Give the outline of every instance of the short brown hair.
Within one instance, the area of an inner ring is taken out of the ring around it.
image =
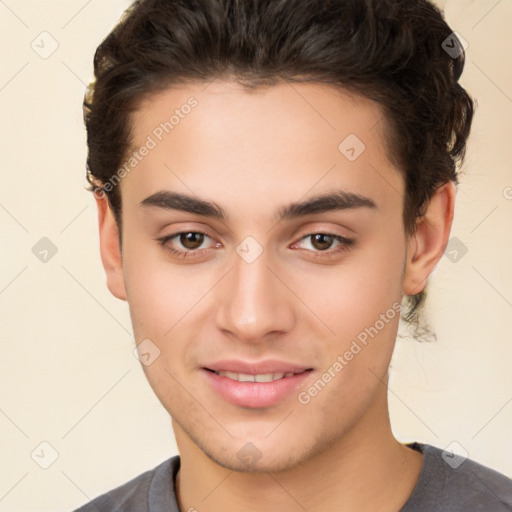
[[[464,67],[464,48],[444,19],[440,10],[428,0],[137,0],[125,13],[122,19],[96,50],[94,61],[95,79],[84,99],[84,115],[88,142],[87,179],[95,194],[115,174],[125,158],[130,142],[130,116],[142,99],[153,93],[180,82],[229,78],[249,87],[273,84],[280,80],[323,83],[354,92],[379,103],[385,114],[388,157],[403,173],[406,187],[403,209],[404,230],[408,236],[415,232],[416,223],[438,186],[450,181],[458,184],[457,167],[463,161],[473,115],[473,100],[458,82]],[[410,323],[417,321],[417,313],[425,298],[424,291],[406,298],[410,309],[403,318]],[[114,186],[107,195],[119,227],[121,227],[121,196],[119,187]]]

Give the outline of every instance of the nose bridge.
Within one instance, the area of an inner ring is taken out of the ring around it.
[[[244,251],[249,246],[240,244],[233,262],[234,267],[227,277],[218,295],[217,321],[219,328],[233,332],[239,339],[254,340],[262,339],[268,333],[274,331],[285,331],[290,329],[294,318],[293,306],[283,284],[268,267],[273,267],[266,252],[261,253],[253,259],[247,256],[254,248]]]

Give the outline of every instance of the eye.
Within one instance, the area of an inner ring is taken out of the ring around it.
[[[185,231],[176,233],[156,239],[165,249],[178,258],[195,257],[210,249],[208,248],[201,248],[207,238],[213,240],[208,234],[203,232]],[[339,235],[317,232],[319,233],[311,233],[302,237],[301,240],[311,239],[310,248],[305,248],[308,252],[312,253],[315,257],[320,256],[328,257],[337,255],[342,252],[347,250],[353,245],[355,241]],[[334,242],[336,242],[335,248],[331,249]],[[292,247],[299,245],[295,243]],[[174,241],[174,245],[169,243]]]
[[[309,244],[312,249],[306,249],[310,252],[313,252],[315,256],[334,255],[347,250],[354,244],[354,240],[338,235],[319,232],[321,233],[311,233],[301,238],[303,240],[311,239]],[[334,242],[337,242],[336,248],[332,250],[329,250],[332,246]]]
[[[206,248],[200,249],[206,238],[212,239],[207,234],[203,232],[186,231],[176,233],[157,239],[159,243],[175,256],[183,258],[192,256],[193,257],[200,253]],[[178,248],[168,243],[174,240],[175,238],[178,245]]]

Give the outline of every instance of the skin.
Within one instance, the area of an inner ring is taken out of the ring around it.
[[[449,242],[456,188],[450,183],[438,188],[412,237],[406,238],[402,220],[404,178],[388,160],[383,135],[385,124],[379,105],[363,98],[322,84],[281,84],[248,92],[235,82],[216,80],[206,87],[204,83],[191,83],[161,92],[140,104],[133,118],[133,148],[141,147],[156,127],[193,95],[199,103],[121,182],[123,208],[122,252],[119,244],[117,227],[106,199],[97,197],[101,255],[111,293],[129,304],[136,344],[149,337],[161,353],[144,371],[154,391],[170,415],[182,462],[176,483],[180,510],[213,511],[343,511],[366,510],[397,511],[406,503],[418,479],[423,457],[394,438],[390,426],[387,397],[388,369],[398,331],[398,313],[306,406],[297,401],[299,391],[308,389],[350,347],[353,340],[405,295],[420,292]],[[274,358],[315,368],[302,387],[274,406],[256,409],[234,405],[224,400],[208,385],[200,368],[208,362],[229,358],[257,361]],[[276,211],[287,204],[341,189],[371,198],[377,207],[315,213],[298,219],[274,221]],[[164,189],[215,202],[229,214],[225,221],[195,214],[139,205],[147,197]],[[337,148],[349,134],[355,134],[367,147],[355,161],[349,161]],[[250,265],[235,250],[248,235],[255,239],[264,252]],[[208,236],[194,246],[177,237],[163,246],[155,239],[181,232],[206,232]],[[325,233],[355,239],[355,245],[336,253],[339,243],[329,237],[324,247],[306,234]],[[250,441],[262,456],[250,469],[236,454]],[[180,259],[169,252],[169,247],[184,251],[203,250],[197,256]]]

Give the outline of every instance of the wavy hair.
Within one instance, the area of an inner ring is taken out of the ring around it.
[[[450,181],[458,184],[458,169],[463,161],[474,110],[473,99],[458,82],[464,67],[464,49],[437,6],[428,0],[139,0],[134,2],[96,51],[94,58],[94,78],[84,99],[84,116],[87,132],[87,178],[91,191],[97,193],[111,179],[123,162],[130,143],[130,114],[145,97],[178,83],[228,78],[250,88],[274,84],[281,80],[324,83],[356,93],[379,103],[385,113],[387,157],[403,173],[405,184],[403,211],[404,230],[407,236],[414,234],[417,222],[438,186]],[[403,319],[418,326],[418,313],[426,298],[426,288],[418,294],[406,296],[407,311]],[[121,188],[116,186],[106,193],[117,222],[121,226]]]

